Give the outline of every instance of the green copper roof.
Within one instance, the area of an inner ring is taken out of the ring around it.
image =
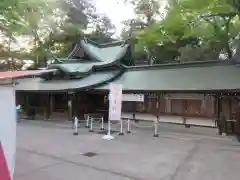
[[[66,74],[79,73],[86,73],[90,71],[92,69],[93,65],[92,63],[85,64],[77,63],[73,63],[71,64],[53,64],[48,68],[51,69],[58,69],[66,73]]]
[[[129,45],[130,44],[124,44],[124,42],[118,43],[114,43],[106,45],[98,45],[94,44],[90,41],[85,40],[81,40],[80,42],[81,46],[89,56],[94,59],[100,61],[100,62],[111,63],[122,58],[125,54]]]
[[[117,77],[122,74],[125,69],[121,64],[121,60],[125,58],[130,46],[126,42],[122,41],[105,44],[98,44],[89,40],[81,40],[80,43],[81,46],[77,45],[72,52],[68,58],[64,59],[55,59],[55,62],[47,68],[57,70],[56,72],[42,75],[41,78],[23,79],[19,80],[19,84],[16,85],[16,90],[23,91],[65,91],[79,89],[90,89],[103,84],[111,81]],[[77,50],[81,50],[81,59],[71,59],[74,55],[75,51],[79,51]]]
[[[129,67],[123,66],[119,63],[116,67],[114,71],[106,71],[108,67],[115,67],[115,60],[113,64],[109,61],[95,62],[91,63],[86,62],[80,63],[61,63],[52,65],[50,68],[62,70],[68,74],[76,73],[80,74],[85,72],[85,76],[79,76],[80,79],[71,80],[73,79],[58,80],[44,80],[40,78],[23,79],[19,80],[19,84],[16,85],[16,90],[21,91],[54,91],[83,90],[95,88],[97,90],[109,90],[109,83],[111,82],[123,85],[123,90],[136,91],[209,91],[230,90],[228,91],[240,90],[240,67],[236,64],[230,61],[214,61],[191,63],[173,64],[150,66]],[[50,77],[45,79],[51,79]]]
[[[75,63],[57,64],[53,64],[48,67],[48,69],[56,69],[61,71],[68,75],[76,75],[76,77],[81,77],[85,75],[89,75],[89,74],[93,73],[94,69],[96,71],[100,69],[100,68],[109,67],[110,67],[115,64],[116,65],[118,64],[116,63],[111,63],[99,62],[96,62],[92,63]]]
[[[218,65],[216,66],[190,67],[164,67],[167,69],[156,67],[149,68],[145,67],[133,69],[133,68],[128,70],[120,77],[113,82],[115,83],[122,84],[124,90],[133,90],[146,91],[144,90],[153,91],[190,91],[229,90],[233,90],[240,89],[240,67],[233,65],[224,65],[222,66]],[[95,89],[102,90],[108,90],[110,85],[105,85]]]
[[[73,80],[44,80],[40,78],[32,78],[20,79],[19,78],[18,83],[14,88],[18,91],[67,91],[72,90],[93,88],[94,87],[110,80],[116,76],[119,73],[115,71],[111,72],[109,71],[107,72],[95,73],[85,77],[85,78]]]
[[[54,63],[47,68],[50,69],[57,69],[65,73],[66,74],[74,74],[78,75],[87,74],[91,73],[93,69],[95,70],[99,68],[105,67],[109,67],[113,65],[120,65],[120,61],[126,54],[128,50],[129,44],[127,44],[123,41],[119,42],[115,42],[106,44],[98,44],[89,40],[81,40],[80,43],[81,47],[84,51],[91,58],[87,60],[79,59],[56,59]],[[75,51],[76,50],[80,48],[74,47]],[[74,55],[74,52],[70,53]]]

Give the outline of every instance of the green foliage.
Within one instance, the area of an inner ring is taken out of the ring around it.
[[[128,39],[130,34],[136,42],[133,56],[136,58],[147,57],[156,63],[162,63],[218,59],[220,54],[230,59],[232,56],[238,40],[240,29],[240,23],[239,19],[240,11],[240,5],[239,1],[233,0],[167,0],[167,5],[158,0],[122,0],[132,3],[137,17],[123,22],[126,26],[125,30],[122,34],[122,39]],[[100,43],[112,41],[112,35],[114,34],[115,28],[108,17],[96,13],[93,1],[81,0],[72,0],[68,1],[58,0],[0,0],[0,34],[2,38],[0,42],[0,55],[4,57],[8,56],[12,58],[30,58],[39,63],[46,63],[47,59],[53,56],[63,57],[68,55],[72,48],[74,42],[79,40],[83,35],[83,30],[87,27],[91,26],[94,30],[87,36],[91,39]],[[17,46],[17,39],[24,35],[30,39],[30,49],[22,51],[12,49],[13,45]],[[162,13],[163,9],[167,12]]]
[[[232,0],[206,0],[202,1],[196,0],[168,0],[168,4],[166,8],[167,12],[165,17],[159,21],[157,21],[144,27],[136,29],[135,35],[138,40],[136,46],[138,50],[134,52],[141,54],[146,53],[143,48],[148,49],[148,56],[156,63],[177,62],[193,60],[209,60],[218,59],[220,54],[225,54],[230,59],[233,54],[233,43],[238,36],[240,31],[239,17],[240,9],[238,4],[234,4]],[[137,1],[141,4],[142,1]],[[135,8],[139,7],[137,4]],[[199,55],[203,53],[206,55]]]
[[[37,0],[1,0],[0,5],[0,35],[2,39],[0,39],[0,54],[1,58],[8,58],[8,57],[25,59],[25,58],[34,60],[37,65],[42,64],[46,64],[47,60],[57,56],[58,57],[66,57],[71,52],[74,43],[78,41],[83,36],[83,32],[89,22],[94,26],[94,30],[92,34],[88,35],[93,39],[101,42],[112,41],[111,37],[113,34],[114,27],[106,16],[99,15],[94,12],[94,3],[87,0]],[[20,51],[16,48],[18,45],[18,39],[24,36],[29,40],[29,48]]]

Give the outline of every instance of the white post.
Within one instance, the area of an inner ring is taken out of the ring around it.
[[[109,123],[111,123],[109,119],[108,121],[108,131],[107,135],[105,135],[101,138],[104,140],[113,140],[114,138],[115,137],[111,136],[111,124]]]
[[[159,137],[158,132],[158,116],[157,116],[154,122],[154,135],[152,136],[156,137]]]
[[[131,132],[130,127],[131,125],[130,124],[131,122],[129,118],[127,122],[128,124],[126,125],[128,125],[127,129],[127,133],[130,134]]]
[[[108,134],[107,135],[111,136],[111,123],[109,119],[108,124]]]
[[[89,128],[89,120],[90,116],[88,114],[86,124],[85,128]]]
[[[101,129],[99,130],[104,130],[104,118],[102,116],[101,121]]]
[[[89,132],[94,132],[93,127],[93,119],[94,118],[90,117],[90,127]]]
[[[121,118],[120,123],[120,131],[119,135],[122,136],[124,135],[123,130],[123,120]]]
[[[74,131],[73,135],[76,135],[74,136],[78,135],[78,118],[76,116],[74,119]]]

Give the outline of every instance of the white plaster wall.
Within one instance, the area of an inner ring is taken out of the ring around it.
[[[0,140],[2,144],[4,152],[6,158],[9,171],[11,175],[12,178],[13,176],[15,164],[16,141],[16,117],[15,96],[15,92],[13,87],[11,86],[0,86],[0,118],[1,116],[0,125]],[[0,178],[1,180],[1,176],[0,174]]]

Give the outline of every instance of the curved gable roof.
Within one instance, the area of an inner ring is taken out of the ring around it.
[[[110,63],[114,62],[117,60],[121,59],[126,53],[129,46],[129,44],[126,44],[125,41],[116,42],[105,44],[99,44],[97,45],[91,41],[87,40],[81,40],[80,43],[81,46],[89,56],[93,59],[101,62]]]
[[[121,64],[120,60],[125,57],[125,56],[129,49],[129,44],[124,41],[119,41],[110,43],[102,44],[97,44],[97,43],[87,39],[85,39],[80,41],[80,44],[76,45],[78,46],[82,46],[81,47],[84,51],[91,59],[87,60],[77,59],[56,59],[54,63],[47,68],[50,69],[57,69],[65,73],[66,74],[88,74],[92,72],[94,70],[101,68],[115,66],[120,66]],[[79,48],[75,46],[74,51],[80,48],[80,47]],[[71,52],[72,55],[75,52]]]

